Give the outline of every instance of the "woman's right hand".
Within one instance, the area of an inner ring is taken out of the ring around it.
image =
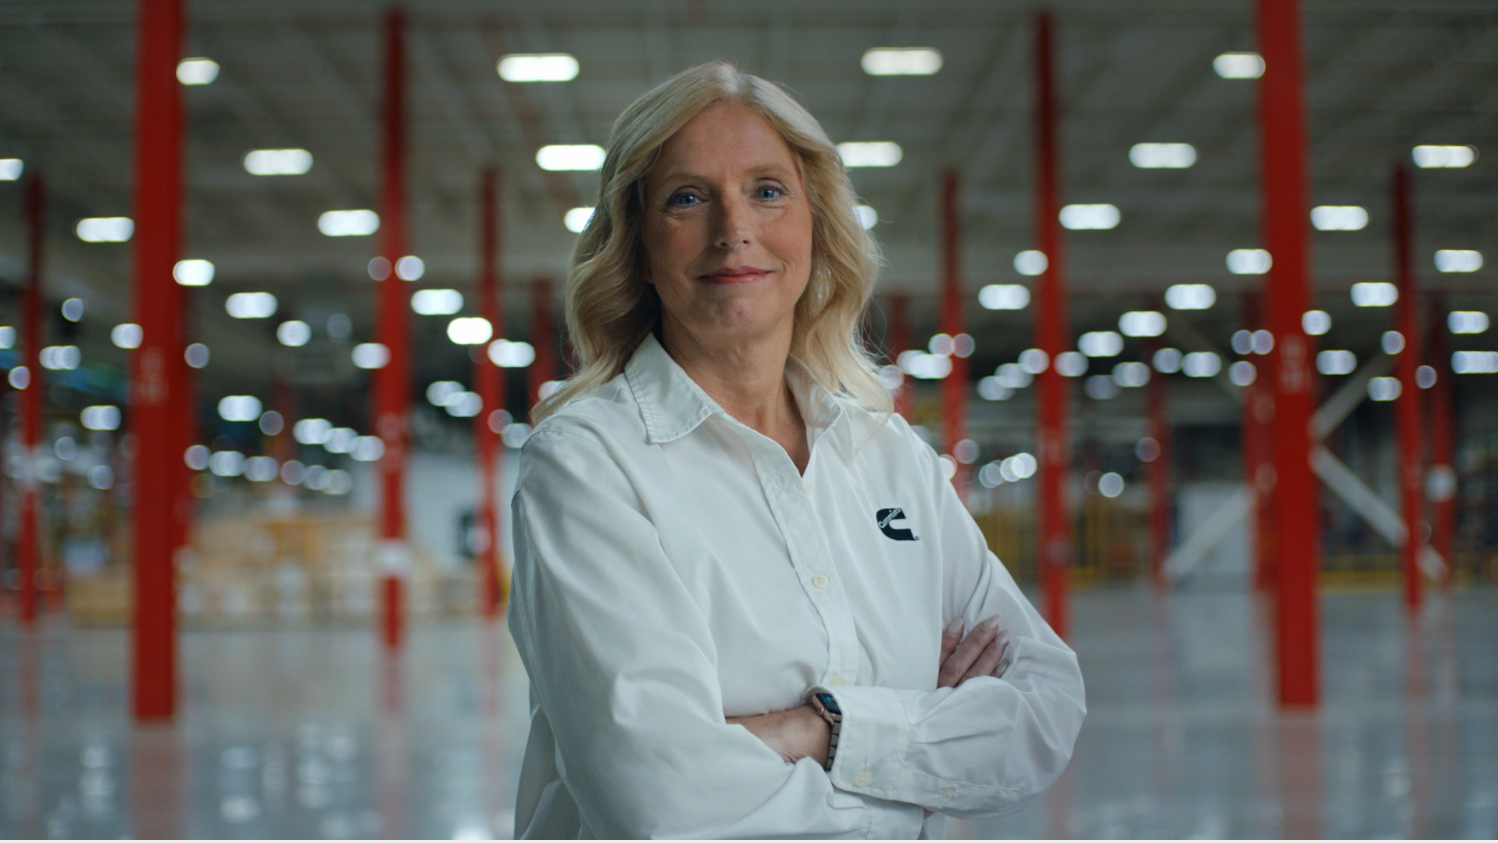
[[[981,622],[964,636],[964,622],[960,617],[952,622],[943,632],[938,681],[938,687],[955,687],[970,678],[978,676],[998,676],[1002,674],[1001,663],[1007,668],[1004,658],[1010,639],[1010,633],[1000,627],[1000,618],[996,614]]]

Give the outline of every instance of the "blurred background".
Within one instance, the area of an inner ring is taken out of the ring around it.
[[[526,679],[502,623],[509,561],[508,502],[531,407],[571,370],[560,299],[572,245],[589,218],[608,129],[625,105],[678,70],[717,58],[787,86],[836,140],[862,202],[856,211],[887,255],[865,329],[898,407],[937,449],[995,551],[1082,657],[1092,712],[1068,776],[1019,815],[950,825],[955,837],[1498,837],[1498,413],[1493,256],[1498,259],[1498,11],[1489,0],[1186,0],[653,2],[424,0],[399,7],[342,0],[51,0],[0,5],[0,411],[0,834],[12,837],[483,837],[508,835],[528,716]]]

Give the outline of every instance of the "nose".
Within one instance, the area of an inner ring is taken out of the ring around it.
[[[730,194],[717,204],[718,210],[715,221],[714,243],[717,248],[728,251],[733,251],[751,244],[753,237],[751,212],[747,202],[743,197]]]

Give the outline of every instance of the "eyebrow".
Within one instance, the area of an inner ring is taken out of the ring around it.
[[[747,168],[752,177],[775,177],[790,180],[795,180],[799,173],[794,169],[787,170],[784,165],[767,163]],[[708,177],[702,174],[685,171],[670,171],[654,179],[645,180],[660,183],[665,183],[673,181],[696,181],[707,180]]]

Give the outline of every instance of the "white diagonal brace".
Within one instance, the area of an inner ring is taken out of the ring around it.
[[[1393,546],[1400,547],[1406,541],[1408,530],[1404,520],[1375,492],[1366,486],[1358,476],[1324,446],[1317,446],[1312,454],[1312,469],[1323,482]],[[1439,579],[1448,567],[1446,562],[1430,545],[1422,545],[1419,555],[1419,565],[1428,576]]]
[[[1177,581],[1199,564],[1247,515],[1250,501],[1246,487],[1240,486],[1207,518],[1197,528],[1184,542],[1171,552],[1163,564],[1163,569],[1170,582]]]

